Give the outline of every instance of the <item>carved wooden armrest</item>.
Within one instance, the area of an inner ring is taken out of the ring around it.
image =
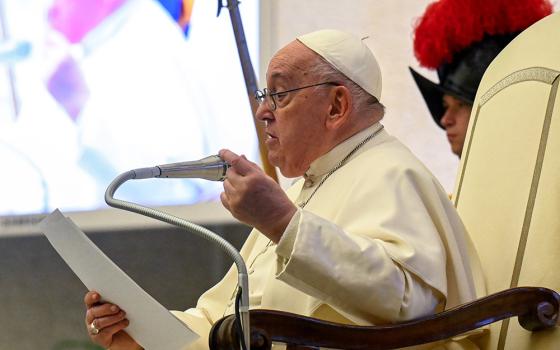
[[[559,315],[560,296],[553,290],[537,287],[519,287],[506,290],[445,311],[434,315],[396,324],[380,326],[356,326],[333,323],[285,312],[269,310],[250,310],[251,336],[251,350],[270,349],[272,341],[288,344],[288,349],[311,349],[321,347],[340,349],[392,349],[428,343],[449,338],[504,319],[517,316],[521,326],[530,331],[536,331],[557,326]],[[236,330],[235,315],[229,315],[216,322],[211,331],[209,341],[211,350],[239,349],[239,342]]]

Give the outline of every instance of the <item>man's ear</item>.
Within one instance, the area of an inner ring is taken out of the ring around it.
[[[350,114],[352,105],[352,97],[350,92],[348,88],[344,86],[337,86],[330,90],[329,97],[330,105],[328,110],[328,114],[325,123],[327,128],[332,130],[337,129],[346,123],[349,119]]]

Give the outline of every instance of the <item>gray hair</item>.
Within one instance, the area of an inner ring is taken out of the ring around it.
[[[353,81],[336,69],[322,57],[316,54],[316,62],[309,71],[312,74],[317,77],[322,82],[337,82],[349,89],[354,102],[353,107],[353,112],[373,112],[378,116],[383,117],[385,113],[385,106],[374,97]]]

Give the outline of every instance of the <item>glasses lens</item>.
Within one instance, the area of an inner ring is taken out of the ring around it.
[[[273,94],[271,94],[269,90],[265,88],[264,90],[265,92],[265,97],[268,96],[268,106],[273,112],[276,108],[276,102]]]

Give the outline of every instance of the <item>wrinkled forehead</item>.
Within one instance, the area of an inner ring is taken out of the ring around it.
[[[312,66],[313,62],[316,62],[317,54],[298,41],[296,40],[279,50],[272,58],[267,69],[267,83],[273,83],[278,81],[293,82],[302,82],[308,80],[311,74],[310,69]]]

